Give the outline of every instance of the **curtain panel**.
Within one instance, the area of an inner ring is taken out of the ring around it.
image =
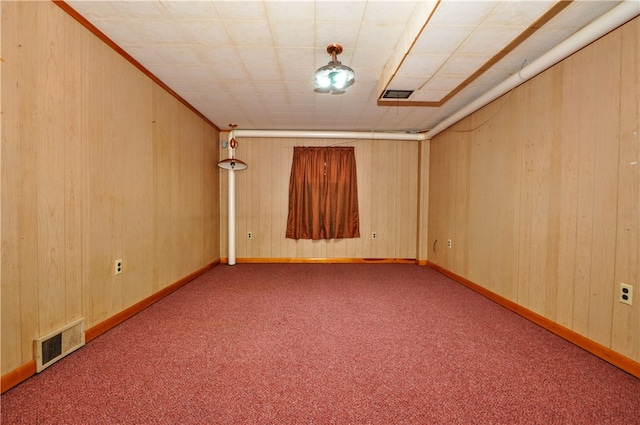
[[[294,147],[289,189],[289,201],[286,237],[293,239],[310,239],[314,240],[325,239],[355,238],[360,237],[356,166],[354,147]]]

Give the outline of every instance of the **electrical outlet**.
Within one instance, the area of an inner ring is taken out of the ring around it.
[[[247,238],[250,239],[252,239],[252,232],[248,232],[247,234]]]
[[[377,238],[377,234],[376,232],[372,232],[372,239],[376,239]]]
[[[114,272],[115,275],[118,275],[122,273],[123,269],[122,259],[119,259],[115,261]]]
[[[447,246],[448,248],[452,248],[452,241],[453,240],[449,239],[447,241]]]
[[[622,283],[620,283],[620,292],[619,301],[622,303],[629,304],[627,305],[632,305],[633,301],[633,286],[628,284]]]

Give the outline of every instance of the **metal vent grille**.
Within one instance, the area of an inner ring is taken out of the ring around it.
[[[387,99],[407,99],[412,95],[413,91],[414,90],[386,90],[383,95],[382,98]]]
[[[40,372],[47,367],[79,348],[85,345],[84,322],[84,317],[64,327],[41,338],[34,340],[34,354],[36,365],[36,371]]]

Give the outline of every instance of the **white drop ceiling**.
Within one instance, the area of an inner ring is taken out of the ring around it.
[[[616,6],[618,1],[577,0],[572,2],[503,0],[499,1],[424,1],[377,0],[317,1],[307,0],[217,1],[103,1],[69,0],[68,4],[150,72],[221,129],[227,129],[229,123],[237,123],[241,129],[376,131],[411,132],[427,130],[503,81],[599,16]],[[341,43],[345,51],[337,59],[354,69],[357,82],[343,94],[315,93],[313,85],[313,72],[331,59],[325,48],[329,43]],[[407,100],[381,98],[387,89],[414,91]]]

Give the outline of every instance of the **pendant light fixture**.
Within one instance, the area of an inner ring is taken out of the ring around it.
[[[332,43],[327,46],[326,50],[331,56],[331,61],[326,65],[317,69],[315,73],[314,83],[316,92],[339,94],[344,93],[346,88],[350,87],[355,81],[355,72],[349,67],[337,60],[337,55],[343,52],[343,46],[336,43]]]

